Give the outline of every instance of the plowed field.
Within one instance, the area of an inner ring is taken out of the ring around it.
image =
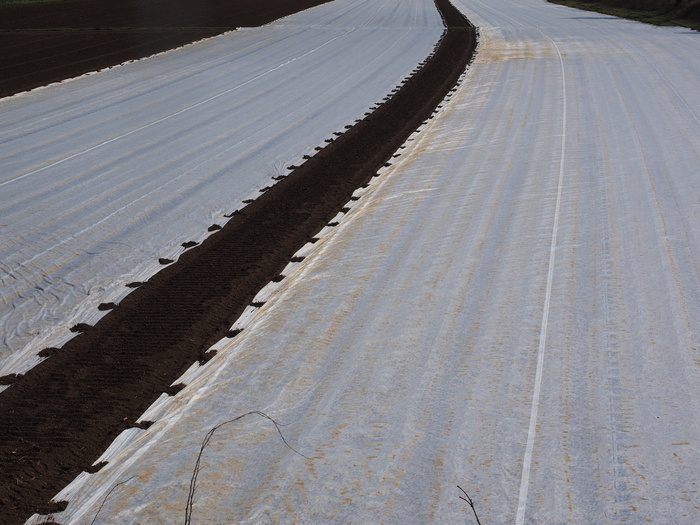
[[[328,0],[209,0],[202,2],[191,0],[158,0],[145,3],[134,0],[119,0],[112,2],[97,0],[68,0],[60,2],[43,2],[0,6],[0,47],[3,51],[0,57],[0,97],[9,95],[124,62],[144,57],[243,26],[259,26],[282,17],[326,2]]]

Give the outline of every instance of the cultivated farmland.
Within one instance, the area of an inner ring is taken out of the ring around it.
[[[461,523],[474,518],[456,486],[471,495],[482,523],[697,523],[699,518],[700,414],[700,211],[700,43],[697,33],[681,28],[658,28],[533,0],[457,0],[454,5],[480,30],[477,54],[458,87],[438,110],[305,246],[292,255],[278,278],[260,291],[223,338],[211,344],[207,358],[193,364],[99,459],[55,498],[68,504],[41,511],[60,523],[206,523]],[[385,97],[431,52],[444,27],[432,1],[337,0],[259,29],[241,31],[97,75],[0,101],[3,175],[1,224],[25,265],[4,263],[5,278],[31,322],[4,321],[22,308],[5,306],[2,326],[18,345],[7,351],[7,372],[28,373],[40,348],[65,344],[77,323],[94,324],[104,313],[96,305],[125,301],[125,282],[147,281],[159,267],[158,259],[179,259],[183,240],[203,241],[211,226],[269,184],[301,163]],[[38,263],[49,248],[65,254],[58,264]],[[78,296],[73,289],[94,274],[99,284]],[[113,105],[141,101],[128,112]],[[228,62],[237,64],[232,82]]]

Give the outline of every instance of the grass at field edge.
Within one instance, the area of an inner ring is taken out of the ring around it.
[[[700,31],[700,21],[682,18],[675,18],[673,12],[665,11],[650,11],[638,10],[615,6],[611,6],[600,2],[580,0],[546,0],[551,3],[570,7],[582,10],[595,12],[659,26],[678,26]]]

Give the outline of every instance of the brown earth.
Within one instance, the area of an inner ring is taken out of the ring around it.
[[[278,18],[330,1],[326,0],[63,0],[0,6],[0,97],[6,96],[123,62],[144,57],[239,27],[260,26]]]
[[[230,221],[200,245],[187,249],[176,263],[168,265],[146,283],[140,285],[118,305],[104,305],[110,312],[93,327],[78,325],[80,334],[60,349],[47,349],[39,354],[49,357],[0,394],[0,523],[21,524],[32,514],[57,512],[67,504],[48,502],[82,471],[95,471],[92,465],[120,432],[130,427],[163,392],[176,396],[178,389],[169,386],[194,362],[207,360],[206,350],[221,337],[236,337],[228,329],[259,290],[269,282],[280,278],[280,273],[296,252],[346,206],[356,188],[365,184],[422,122],[429,118],[439,102],[453,89],[473,54],[476,44],[476,30],[447,0],[435,0],[448,27],[433,56],[379,108],[348,130],[232,217]]]

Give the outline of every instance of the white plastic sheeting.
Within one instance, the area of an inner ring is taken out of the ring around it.
[[[469,508],[459,498],[458,484],[473,498],[482,523],[698,523],[700,455],[700,219],[698,166],[700,162],[700,36],[684,29],[662,29],[580,12],[531,0],[459,1],[468,16],[482,25],[480,50],[462,88],[392,166],[363,194],[337,228],[315,244],[309,257],[294,270],[238,337],[216,346],[220,351],[158,415],[156,423],[98,473],[90,477],[57,522],[89,524],[104,503],[95,523],[177,523],[183,520],[193,468],[204,436],[217,424],[255,409],[277,419],[288,442],[307,459],[286,448],[271,422],[253,415],[219,429],[204,452],[194,500],[192,523],[473,523]]]
[[[93,323],[104,314],[95,308],[102,302],[116,302],[129,292],[126,283],[145,280],[159,269],[158,258],[177,259],[183,242],[203,240],[210,225],[227,221],[223,215],[241,207],[242,200],[258,197],[260,191],[330,136],[364,115],[432,51],[444,27],[432,0],[337,0],[260,28],[244,29],[102,72],[0,100],[0,375],[25,371],[36,363],[35,353],[45,347],[60,346],[73,335],[69,330],[75,323]]]

